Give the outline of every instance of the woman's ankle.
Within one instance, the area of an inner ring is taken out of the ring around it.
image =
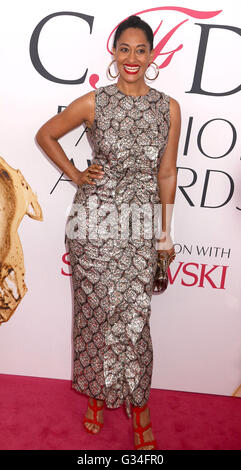
[[[142,427],[146,426],[151,420],[149,407],[148,406],[144,406],[146,407],[142,410],[143,407],[136,407],[132,410],[134,411],[133,416],[133,422],[134,426],[137,426],[137,422],[139,421]],[[140,410],[141,408],[141,412]],[[137,419],[139,418],[139,420]],[[138,415],[138,418],[137,417]]]
[[[102,406],[104,402],[104,400],[98,400],[97,398],[97,400],[91,397],[89,397],[89,400],[92,405],[93,405],[94,401],[94,399],[97,404],[97,406]]]

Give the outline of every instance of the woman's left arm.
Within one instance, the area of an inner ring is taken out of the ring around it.
[[[180,133],[181,129],[181,112],[179,103],[175,99],[170,97],[170,122],[167,146],[162,156],[158,174],[158,180],[160,200],[162,207],[162,232],[161,237],[158,241],[158,246],[157,251],[166,250],[169,252],[173,252],[173,242],[170,234],[173,208],[175,200],[177,181],[177,170],[176,166]]]

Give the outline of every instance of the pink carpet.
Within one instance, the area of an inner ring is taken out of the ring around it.
[[[132,421],[127,418],[124,407],[113,410],[104,408],[104,425],[99,434],[93,436],[86,432],[82,424],[83,418],[87,408],[88,398],[72,389],[70,381],[7,375],[0,375],[0,389],[1,417],[0,422],[1,450],[111,450],[134,450],[134,444],[132,426]],[[153,426],[153,433],[161,450],[241,450],[241,399],[237,397],[231,397],[207,394],[151,389],[149,404]]]

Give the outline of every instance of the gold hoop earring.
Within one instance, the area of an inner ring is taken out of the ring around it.
[[[110,71],[111,64],[112,65],[115,61],[115,60],[114,58],[108,67],[107,71],[111,78],[117,78],[118,77],[120,73],[119,73],[115,76],[112,75]]]
[[[155,62],[151,62],[148,67],[153,64],[155,65],[157,72],[156,76],[153,78],[151,78],[147,77],[146,72],[145,75],[146,79],[150,80],[154,80],[158,77],[159,73],[159,68],[158,66]]]

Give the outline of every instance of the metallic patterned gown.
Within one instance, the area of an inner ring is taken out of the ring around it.
[[[99,87],[95,92],[95,118],[90,133],[94,153],[92,163],[103,165],[104,177],[95,180],[95,185],[85,184],[78,186],[67,222],[65,236],[71,266],[74,297],[73,346],[74,351],[72,386],[78,391],[99,400],[104,400],[107,408],[118,408],[125,402],[127,416],[131,418],[131,406],[142,406],[148,401],[151,384],[153,365],[153,350],[150,329],[151,300],[154,275],[157,265],[157,256],[155,236],[155,209],[160,203],[157,174],[161,158],[166,147],[170,122],[170,96],[151,87],[145,96],[125,95],[116,84]]]

